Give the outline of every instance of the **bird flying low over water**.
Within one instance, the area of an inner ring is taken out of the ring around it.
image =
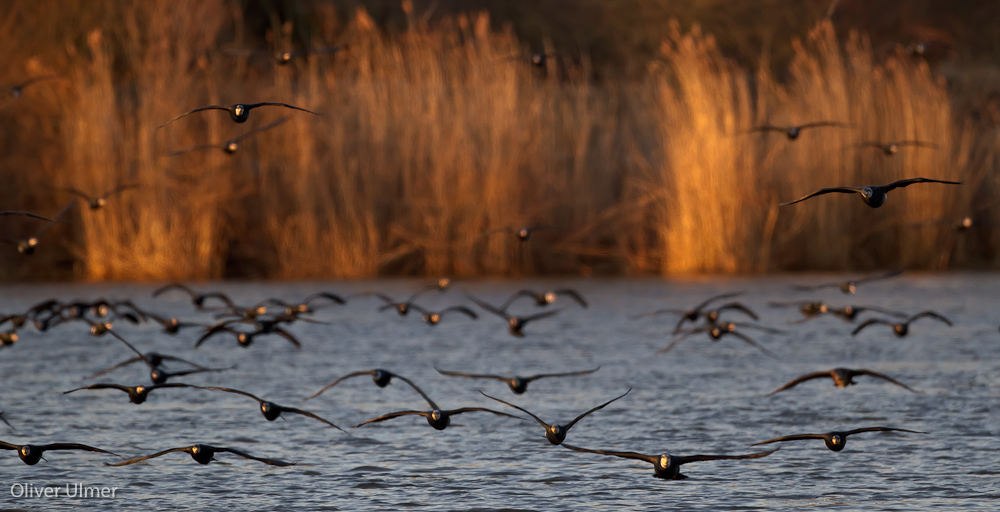
[[[748,133],[761,132],[768,132],[768,131],[784,133],[789,140],[796,140],[800,135],[802,130],[820,127],[848,127],[844,123],[829,121],[820,121],[799,125],[782,126],[764,125],[755,127]]]
[[[667,353],[675,347],[682,341],[694,335],[701,333],[707,333],[709,337],[712,341],[717,341],[726,336],[732,335],[763,352],[766,355],[775,359],[779,358],[775,355],[749,337],[737,331],[737,325],[732,322],[717,324],[712,324],[686,332],[666,346],[661,349],[656,353],[660,354]],[[746,324],[741,324],[740,327],[751,328],[774,334],[782,334],[782,331],[765,327]]]
[[[241,395],[252,399],[258,402],[262,415],[269,421],[273,421],[280,417],[282,413],[298,414],[315,419],[344,432],[341,428],[329,421],[311,412],[291,407],[284,406],[268,401],[262,399],[250,393],[230,388],[211,386],[198,386],[197,389],[216,390]]]
[[[787,383],[769,394],[772,395],[791,388],[799,384],[810,380],[828,377],[832,379],[835,386],[841,388],[857,384],[853,379],[858,376],[866,375],[885,380],[917,394],[915,390],[884,374],[865,369],[835,368],[831,370],[815,372],[798,377]]]
[[[70,390],[63,393],[64,395],[84,390],[115,389],[126,392],[128,395],[130,402],[137,405],[145,402],[150,392],[154,390],[168,388],[195,388],[196,386],[180,383],[169,383],[157,384],[146,386],[142,385],[134,386],[126,386],[117,384],[105,383],[98,383]]]
[[[891,326],[895,335],[900,338],[905,337],[909,331],[909,325],[918,319],[925,317],[935,319],[951,327],[954,324],[944,316],[932,311],[923,311],[912,316],[902,322],[898,323],[883,319],[870,319],[860,324],[852,331],[851,335],[854,336],[864,329],[871,325],[880,324]]]
[[[521,290],[512,295],[499,309],[506,311],[515,300],[521,297],[529,297],[533,299],[536,306],[543,307],[555,302],[559,296],[566,296],[578,303],[584,308],[589,307],[587,302],[576,290],[566,288],[541,292],[536,292],[532,290]]]
[[[186,452],[198,463],[205,465],[215,460],[216,453],[230,453],[248,459],[276,466],[287,466],[294,465],[294,462],[287,462],[276,459],[263,458],[254,456],[242,451],[230,448],[199,444],[188,447],[174,448],[166,450],[146,456],[130,459],[116,463],[105,463],[109,466],[122,466],[129,465],[164,455],[169,453],[180,452]]]
[[[184,292],[190,296],[194,305],[200,310],[206,309],[204,306],[205,301],[212,299],[216,299],[222,302],[230,308],[236,308],[233,302],[226,294],[218,292],[197,293],[185,285],[178,283],[170,283],[153,291],[152,296],[155,298],[168,291],[176,289]]]
[[[516,394],[523,394],[527,389],[528,384],[538,379],[545,378],[563,377],[584,375],[593,373],[600,369],[600,365],[596,368],[588,370],[560,373],[539,374],[527,377],[516,376],[512,377],[506,377],[497,375],[485,374],[475,374],[453,371],[442,370],[435,367],[436,370],[443,375],[476,379],[490,379],[502,381]]]
[[[205,144],[191,147],[175,151],[168,153],[168,156],[176,156],[194,151],[209,149],[220,149],[226,153],[232,155],[238,150],[240,142],[256,134],[271,129],[284,123],[289,119],[285,118],[281,118],[276,121],[249,131],[222,143],[214,144]]]
[[[662,309],[651,312],[638,315],[630,318],[635,319],[667,313],[674,314],[680,314],[681,316],[677,325],[675,331],[679,329],[684,323],[696,321],[703,316],[703,310],[711,303],[717,300],[732,298],[742,295],[743,292],[730,292],[710,297],[692,308],[688,310],[668,309]]]
[[[422,315],[422,320],[429,325],[437,325],[446,313],[454,311],[455,312],[461,313],[473,319],[477,319],[478,315],[467,307],[463,306],[452,306],[439,311],[430,311],[414,304],[410,306]]]
[[[514,316],[507,313],[503,310],[486,303],[470,295],[467,295],[471,300],[484,309],[508,321],[508,330],[511,335],[518,337],[524,337],[523,329],[529,322],[554,315],[563,310],[553,310],[524,317]]]
[[[407,415],[417,415],[425,417],[429,425],[436,430],[445,430],[450,424],[450,418],[455,415],[470,412],[488,412],[496,415],[505,416],[517,419],[521,419],[516,416],[486,408],[480,407],[465,407],[457,409],[447,410],[443,410],[420,389],[415,386],[413,388],[419,392],[432,409],[429,411],[400,411],[387,414],[365,421],[354,426],[353,428],[357,428],[367,424],[383,421]]]
[[[838,452],[844,449],[848,435],[866,432],[886,432],[895,431],[913,433],[926,434],[927,432],[916,431],[904,429],[887,427],[866,427],[843,432],[836,431],[822,434],[802,434],[786,436],[751,444],[753,446],[778,442],[797,440],[822,439],[830,450]]]
[[[213,105],[195,108],[176,117],[157,127],[157,129],[189,115],[199,112],[209,110],[224,110],[228,112],[232,120],[237,123],[243,123],[247,121],[252,109],[265,106],[278,106],[305,112],[319,116],[320,114],[303,108],[288,104],[279,102],[261,102],[249,104]]]
[[[773,453],[778,449],[768,451],[742,455],[701,455],[681,456],[664,453],[659,455],[647,455],[634,452],[624,452],[605,450],[597,450],[578,447],[562,443],[563,447],[579,452],[607,455],[648,462],[654,464],[654,477],[671,480],[679,480],[689,478],[680,473],[681,465],[701,461],[753,459],[765,457]]]
[[[961,185],[963,182],[941,180],[922,178],[910,178],[896,181],[886,185],[871,185],[863,187],[832,187],[824,188],[793,201],[783,203],[779,203],[779,206],[785,206],[801,202],[816,196],[831,193],[860,193],[861,197],[865,204],[873,208],[877,208],[883,205],[887,198],[887,193],[892,190],[918,183],[936,183],[956,185]]]
[[[546,423],[537,416],[526,409],[486,394],[480,391],[486,397],[521,411],[527,414],[534,419],[545,428],[545,438],[553,445],[557,445],[562,444],[569,430],[579,421],[590,414],[603,408],[628,394],[631,389],[618,396],[581,414],[565,425],[553,424]]]
[[[116,454],[105,450],[81,444],[73,443],[58,443],[43,445],[18,445],[0,441],[0,449],[16,450],[20,459],[27,465],[36,465],[43,457],[44,452],[52,450],[79,450],[104,453],[117,456]]]
[[[387,386],[393,378],[403,381],[423,397],[427,399],[426,395],[410,380],[402,376],[387,370],[381,369],[374,369],[372,370],[360,371],[352,372],[337,379],[306,399],[304,400],[309,400],[316,397],[345,380],[355,377],[365,375],[370,375],[373,381],[378,387],[383,388]]]
[[[858,286],[862,284],[874,281],[886,279],[902,274],[902,270],[896,270],[877,275],[851,280],[840,282],[825,283],[817,285],[797,285],[793,287],[795,290],[804,291],[812,291],[827,288],[836,287],[846,294],[855,294]]]

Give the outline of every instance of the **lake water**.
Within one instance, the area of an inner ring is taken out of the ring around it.
[[[263,337],[244,350],[231,337],[216,336],[195,350],[196,329],[171,337],[151,325],[116,323],[114,328],[141,350],[166,353],[212,366],[237,365],[237,369],[170,381],[237,388],[285,405],[308,409],[352,432],[350,436],[298,414],[267,423],[251,399],[226,393],[187,389],[157,390],[141,405],[131,404],[120,390],[61,392],[92,383],[149,384],[147,369],[137,364],[89,381],[86,375],[132,356],[116,339],[90,337],[84,323],[64,324],[41,334],[25,325],[15,346],[0,349],[0,407],[17,430],[0,425],[0,440],[15,443],[77,442],[96,446],[129,458],[198,443],[237,448],[261,456],[298,462],[294,467],[273,467],[226,454],[204,467],[182,452],[123,467],[103,466],[119,458],[80,451],[50,452],[35,467],[22,464],[13,451],[0,452],[0,508],[31,510],[101,509],[238,510],[579,510],[583,508],[722,510],[794,509],[871,510],[1000,510],[1000,276],[992,274],[917,274],[863,285],[853,297],[832,289],[815,292],[792,291],[791,286],[845,278],[831,275],[687,279],[591,279],[457,282],[449,292],[430,292],[416,302],[434,307],[468,303],[463,290],[497,304],[519,288],[574,287],[591,302],[586,310],[563,297],[549,308],[565,308],[556,316],[528,324],[524,339],[510,336],[502,319],[484,312],[476,322],[458,314],[431,328],[416,316],[376,311],[381,301],[370,296],[314,314],[329,325],[298,323],[289,328],[304,344],[301,351],[279,337]],[[527,408],[549,422],[563,422],[631,388],[631,394],[577,423],[566,442],[583,447],[657,454],[741,454],[760,450],[747,444],[784,435],[890,425],[928,434],[867,433],[851,436],[843,452],[829,451],[820,440],[783,443],[780,451],[761,459],[685,464],[686,481],[654,479],[652,464],[550,446],[538,424],[477,412],[456,416],[446,431],[433,430],[422,417],[410,416],[352,429],[348,426],[391,411],[428,408],[402,381],[378,389],[367,376],[345,381],[314,400],[301,401],[342,374],[382,367],[412,379],[444,408],[483,406],[518,413],[479,394],[480,390]],[[746,332],[781,359],[775,360],[732,337],[716,343],[697,335],[662,356],[655,352],[670,341],[675,315],[629,320],[630,316],[664,307],[689,307],[718,292],[745,290],[741,300],[760,314],[761,324],[788,330],[786,335]],[[151,299],[152,285],[110,284],[0,286],[0,312],[21,311],[44,298],[131,298],[153,312],[207,321],[180,292]],[[830,315],[797,325],[798,311],[768,307],[768,301],[819,299],[833,305],[874,305],[912,313],[933,308],[956,322],[953,328],[926,318],[914,324],[908,337],[898,340],[887,326],[875,326],[852,338],[853,325]],[[425,281],[385,280],[374,282],[221,283],[193,285],[198,290],[223,289],[242,305],[273,295],[294,301],[320,289],[345,294],[377,289],[403,299]],[[829,379],[811,381],[770,397],[765,395],[798,375],[836,367],[866,368],[885,373],[920,391],[919,395],[872,377],[859,377],[857,386],[837,389]],[[502,382],[445,377],[433,368],[520,375],[600,368],[594,375],[536,380],[524,395],[514,395]],[[15,497],[24,489],[77,485],[117,488],[115,498]],[[538,311],[529,299],[512,307],[523,314]]]

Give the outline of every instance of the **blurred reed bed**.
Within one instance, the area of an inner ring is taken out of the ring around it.
[[[98,212],[77,208],[70,223],[50,230],[51,246],[28,260],[9,249],[0,256],[0,275],[7,279],[72,276],[80,279],[357,278],[384,275],[450,275],[747,273],[789,269],[938,268],[948,264],[989,265],[996,262],[997,240],[987,228],[958,236],[943,219],[1000,220],[995,203],[1000,168],[996,128],[967,122],[967,112],[953,111],[947,85],[919,61],[899,55],[880,60],[862,36],[840,40],[827,22],[794,46],[792,65],[780,81],[766,67],[744,69],[723,56],[711,35],[668,26],[660,57],[648,63],[641,79],[594,78],[587,57],[552,57],[543,69],[529,65],[526,51],[510,31],[492,29],[485,15],[458,16],[432,24],[412,15],[408,30],[388,36],[363,10],[344,22],[322,9],[312,19],[315,48],[346,43],[346,50],[278,65],[268,58],[231,56],[220,49],[254,45],[241,40],[240,11],[225,1],[152,0],[125,10],[119,31],[96,31],[66,51],[65,68],[36,59],[0,72],[2,83],[45,72],[63,72],[65,79],[37,86],[17,102],[0,107],[4,155],[0,162],[3,207],[53,214],[71,198],[60,187],[75,187],[95,195],[122,183],[138,184]],[[780,209],[776,205],[825,186],[881,183],[912,176],[964,180],[965,186],[926,185],[895,192],[881,209],[869,209],[856,197],[829,195]],[[280,100],[324,114],[320,117],[285,109],[255,109],[246,124],[233,124],[223,111],[198,113],[157,129],[164,121],[199,105]],[[233,156],[214,149],[167,156],[177,149],[226,140],[282,117],[289,122],[244,141]],[[840,121],[850,127],[807,130],[793,143],[780,134],[748,133],[757,124],[796,124],[819,120]],[[928,139],[938,148],[907,148],[889,159],[876,149],[855,147],[866,140]],[[502,228],[551,224],[523,244]],[[292,27],[275,25],[272,44],[287,49]],[[24,237],[31,229],[5,219],[0,234]],[[0,48],[19,45],[16,28],[0,33]]]

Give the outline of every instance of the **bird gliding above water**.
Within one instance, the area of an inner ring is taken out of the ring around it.
[[[866,427],[843,432],[836,431],[822,434],[805,434],[791,435],[751,444],[753,446],[778,442],[797,440],[822,439],[826,445],[830,450],[838,452],[844,449],[848,435],[866,432],[888,432],[893,431],[926,434],[925,432],[896,428],[884,427]]]
[[[804,375],[796,378],[767,395],[769,396],[794,387],[799,384],[810,380],[829,377],[833,380],[834,386],[841,388],[857,384],[853,379],[858,376],[866,375],[885,380],[896,385],[904,388],[912,392],[917,393],[918,392],[909,387],[884,374],[865,369],[834,368],[826,371],[820,371]]]
[[[296,464],[275,459],[263,458],[254,456],[236,449],[201,444],[193,445],[193,446],[169,449],[150,455],[131,459],[115,463],[105,463],[109,466],[125,466],[157,457],[170,453],[179,452],[184,452],[190,454],[195,461],[203,465],[206,465],[215,460],[215,454],[220,453],[230,453],[248,459],[276,466],[288,466]]]
[[[670,480],[681,480],[689,477],[680,473],[681,465],[701,461],[724,460],[755,459],[768,456],[778,450],[773,450],[743,455],[701,455],[681,456],[664,453],[659,455],[647,455],[634,452],[624,452],[605,450],[597,450],[578,447],[562,443],[564,447],[578,452],[608,455],[624,458],[644,461],[654,464],[654,477]]]
[[[484,374],[475,374],[453,371],[442,370],[435,367],[436,370],[443,375],[476,379],[490,379],[502,381],[516,394],[523,394],[527,389],[528,384],[538,379],[545,378],[563,377],[584,375],[593,373],[600,369],[600,365],[596,368],[588,370],[559,373],[540,374],[527,377],[516,376],[512,377],[506,377],[498,375]]]
[[[616,397],[581,414],[565,425],[554,424],[549,424],[540,419],[538,416],[523,408],[492,396],[480,391],[486,397],[509,406],[527,414],[541,424],[545,430],[545,438],[553,445],[557,445],[562,444],[569,430],[579,421],[590,414],[603,408],[628,394],[631,389]]]

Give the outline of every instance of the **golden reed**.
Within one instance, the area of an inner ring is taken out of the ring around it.
[[[58,188],[72,186],[95,194],[123,183],[138,183],[100,211],[76,210],[70,223],[51,228],[48,248],[29,260],[7,249],[0,258],[0,277],[7,279],[64,277],[51,269],[68,268],[80,280],[209,279],[233,275],[274,278],[356,278],[383,275],[449,275],[746,273],[794,269],[939,268],[953,259],[972,265],[996,259],[996,240],[986,230],[960,235],[936,221],[972,215],[979,220],[999,220],[995,202],[999,175],[998,132],[967,123],[965,113],[952,111],[947,85],[922,62],[898,54],[879,59],[862,36],[840,41],[829,24],[819,24],[804,41],[794,43],[794,61],[780,81],[766,69],[743,69],[721,55],[711,35],[669,27],[660,55],[639,79],[592,78],[587,59],[555,58],[542,70],[526,64],[524,46],[507,31],[493,31],[485,14],[456,18],[431,26],[414,20],[408,31],[389,37],[364,12],[359,10],[338,39],[349,46],[333,56],[313,56],[286,65],[224,54],[219,47],[240,20],[231,3],[220,0],[149,0],[123,14],[124,24],[116,33],[91,32],[85,43],[67,48],[67,69],[56,69],[37,57],[0,75],[4,83],[47,72],[65,75],[0,108],[5,147],[0,167],[2,207],[52,214],[71,198]],[[776,205],[824,186],[881,183],[916,176],[965,181],[964,187],[914,187],[895,193],[881,209],[866,208],[857,197],[827,196],[781,209]],[[199,113],[157,129],[164,121],[199,105],[280,100],[322,113],[322,118],[280,108],[254,110],[249,123],[236,125],[222,112]],[[227,139],[283,116],[291,121],[244,142],[235,156],[211,150],[167,157],[171,150]],[[747,133],[754,125],[803,123],[816,120],[840,121],[851,127],[809,130],[793,143],[780,134]],[[937,149],[907,149],[890,158],[876,150],[853,147],[864,140],[932,140]],[[537,232],[527,244],[491,230],[538,223],[564,228]],[[337,21],[328,13],[317,18],[315,47],[328,46]],[[0,48],[17,48],[19,31],[10,26],[0,32]],[[32,228],[7,220],[0,227],[5,236],[23,236]]]

